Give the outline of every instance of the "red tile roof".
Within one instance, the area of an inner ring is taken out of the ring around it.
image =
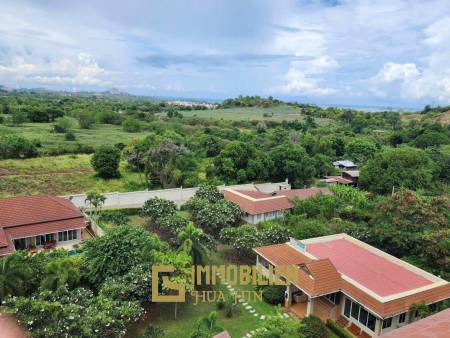
[[[446,338],[450,337],[450,308],[430,316],[402,327],[389,332],[383,334],[383,337],[388,338]]]
[[[310,295],[315,296],[340,290],[370,309],[384,318],[407,311],[412,304],[423,302],[429,304],[450,298],[450,283],[404,262],[345,234],[339,234],[300,241],[254,248],[255,252],[275,266],[292,265],[303,266],[299,274],[298,286]]]
[[[14,251],[13,239],[27,237],[73,229],[85,228],[86,224],[84,216],[79,209],[68,200],[58,197],[41,195],[35,196],[24,196],[5,199],[0,199],[0,255],[10,253]]]
[[[255,191],[246,191],[226,189],[224,191],[224,196],[226,200],[234,202],[245,212],[249,214],[254,215],[277,211],[281,211],[293,208],[293,206],[286,196],[281,196],[273,195]]]
[[[343,184],[351,184],[355,182],[349,179],[344,178],[341,176],[325,176],[326,181],[329,182],[330,180],[333,181]]]

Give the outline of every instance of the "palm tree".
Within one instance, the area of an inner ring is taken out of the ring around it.
[[[106,199],[106,197],[96,192],[88,192],[86,196],[85,203],[86,205],[94,208],[93,215],[97,222],[99,213]]]
[[[191,222],[189,222],[184,229],[180,230],[178,235],[178,239],[180,243],[180,250],[183,250],[187,253],[192,257],[192,262],[194,266],[203,265],[208,254],[208,250],[206,246],[202,243],[201,239],[203,235],[203,230],[197,227]]]
[[[44,289],[55,290],[67,284],[71,288],[77,285],[80,279],[80,273],[78,268],[72,258],[67,257],[59,259],[49,262],[45,268],[45,276],[42,281],[41,285]]]
[[[25,281],[29,278],[31,274],[31,270],[23,261],[17,254],[14,254],[9,256],[1,258],[0,261],[0,300],[5,298],[8,295],[19,295],[23,293],[24,289],[24,285]]]

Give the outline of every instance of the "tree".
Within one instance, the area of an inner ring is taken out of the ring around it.
[[[146,201],[143,206],[141,210],[141,214],[148,218],[151,223],[156,224],[160,218],[171,216],[173,216],[176,214],[177,208],[176,204],[172,201],[164,199],[158,197],[154,197]]]
[[[87,207],[91,207],[94,209],[93,212],[93,216],[97,222],[98,220],[100,211],[106,199],[107,198],[103,195],[96,192],[88,192],[86,196],[85,203]]]
[[[193,265],[195,266],[204,265],[208,254],[208,250],[206,246],[201,241],[203,233],[203,230],[199,228],[196,228],[192,222],[189,222],[184,229],[181,229],[178,234],[178,240],[180,244],[180,249],[184,251],[191,256]]]
[[[91,159],[91,164],[99,176],[106,179],[120,177],[119,167],[120,161],[120,150],[114,146],[108,145],[101,145],[98,149],[94,154]]]
[[[35,143],[25,138],[19,136],[13,135],[6,135],[4,136],[0,136],[0,159],[5,159],[18,158],[16,159],[24,158],[28,158],[35,157],[39,154]]]
[[[360,186],[364,189],[378,193],[391,193],[393,189],[397,189],[404,188],[413,190],[422,189],[431,189],[433,182],[433,173],[437,168],[424,151],[409,147],[404,146],[396,148],[386,148],[381,152],[375,155],[374,159],[370,160],[361,170],[359,181]]]
[[[65,133],[69,131],[69,130],[72,126],[72,122],[69,118],[63,117],[57,119],[55,124],[53,127],[54,132],[59,133]]]
[[[84,112],[80,112],[77,117],[78,119],[79,128],[82,129],[90,129],[92,128],[95,121],[95,118],[93,114],[91,113]]]
[[[49,262],[45,268],[45,277],[42,281],[41,286],[45,289],[51,290],[55,290],[66,285],[69,288],[73,288],[79,283],[80,279],[80,272],[78,267],[74,259],[70,257],[60,259]]]
[[[0,258],[0,301],[4,299],[8,295],[19,295],[23,293],[25,289],[24,285],[26,281],[31,275],[31,270],[24,262],[20,257],[19,254],[12,254],[12,255]]]
[[[208,233],[214,233],[225,227],[232,226],[236,226],[244,214],[237,204],[222,199],[216,203],[210,203],[203,199],[198,199],[196,203],[196,209],[190,209],[192,212],[192,217],[196,225],[198,226]]]
[[[349,142],[345,147],[345,154],[351,159],[360,165],[365,163],[369,160],[373,158],[377,150],[376,144],[370,140],[365,138],[356,138]]]
[[[305,187],[311,182],[315,172],[313,160],[307,155],[305,149],[299,145],[283,144],[282,145],[275,147],[271,154],[271,158],[274,165],[272,176],[273,179],[280,180],[288,179],[294,187]]]
[[[193,338],[205,338],[210,337],[214,334],[223,331],[221,327],[217,325],[218,318],[218,314],[216,311],[212,311],[207,315],[204,316],[199,319],[197,325],[196,329],[192,332],[190,337]]]
[[[127,117],[122,123],[122,127],[124,131],[132,133],[140,131],[141,127],[139,120],[133,119],[135,118]]]
[[[266,330],[257,331],[252,337],[259,338],[296,338],[301,337],[299,333],[300,327],[300,321],[296,320],[292,318],[287,318],[283,317],[280,312],[280,316],[271,316],[263,322],[262,327]]]
[[[86,259],[84,266],[88,281],[96,288],[109,277],[113,277],[127,273],[135,266],[145,263],[149,265],[154,261],[153,256],[153,251],[163,250],[168,250],[167,244],[163,242],[155,235],[150,233],[141,227],[129,225],[116,226],[110,230],[103,236],[94,238],[83,243],[82,250]]]

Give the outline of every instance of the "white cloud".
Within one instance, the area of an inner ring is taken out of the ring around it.
[[[376,80],[383,83],[391,83],[395,81],[410,81],[416,79],[421,75],[419,71],[414,63],[408,63],[402,64],[391,62],[386,62],[382,68],[375,77]]]
[[[79,85],[94,86],[111,85],[110,81],[104,79],[110,73],[98,65],[97,61],[88,54],[80,52],[74,58],[68,59],[55,60],[50,62],[46,62],[42,60],[39,63],[32,63],[19,56],[15,58],[10,66],[0,65],[0,73],[21,82],[38,83],[52,85]]]

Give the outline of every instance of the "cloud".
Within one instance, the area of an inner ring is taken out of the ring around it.
[[[17,57],[13,60],[12,64],[8,66],[0,65],[0,73],[15,79],[21,82],[30,83],[36,83],[52,85],[75,85],[98,86],[111,84],[111,82],[103,79],[110,73],[98,65],[97,61],[88,54],[84,53],[79,53],[74,59],[62,59],[49,62],[33,63],[21,57]]]
[[[419,71],[414,63],[408,63],[402,64],[391,62],[386,62],[382,68],[375,77],[375,80],[382,83],[391,83],[395,81],[410,81],[415,80],[421,75]]]

